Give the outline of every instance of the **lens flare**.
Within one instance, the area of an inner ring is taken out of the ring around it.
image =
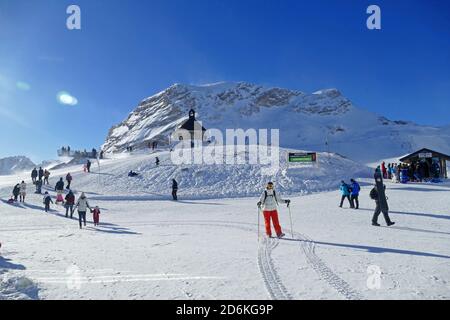
[[[57,100],[60,104],[65,105],[74,106],[78,104],[78,100],[73,96],[67,92],[66,92],[62,91],[64,92],[59,92],[57,95]]]
[[[16,88],[23,91],[29,91],[31,88],[29,84],[25,82],[21,81],[17,81],[19,82],[16,82]]]

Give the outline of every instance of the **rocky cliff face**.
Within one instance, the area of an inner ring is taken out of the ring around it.
[[[318,151],[333,151],[357,160],[366,161],[401,155],[424,146],[434,147],[444,152],[450,152],[450,142],[448,130],[437,128],[421,126],[406,121],[393,121],[371,112],[356,107],[336,89],[321,90],[310,94],[281,88],[271,88],[243,82],[239,83],[222,83],[199,86],[177,84],[161,92],[142,101],[123,122],[111,128],[103,147],[104,152],[122,152],[129,146],[133,146],[134,150],[147,148],[149,142],[158,141],[160,146],[168,144],[170,135],[187,117],[190,109],[195,109],[198,118],[206,129],[213,128],[224,130],[240,128],[244,129],[255,128],[280,129],[280,144],[284,147],[307,149]]]

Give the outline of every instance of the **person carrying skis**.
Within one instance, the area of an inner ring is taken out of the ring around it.
[[[351,203],[355,210],[359,209],[359,198],[360,186],[358,182],[353,179],[351,179]]]
[[[178,200],[177,195],[178,187],[178,183],[174,178],[172,181],[172,196],[174,201],[177,201]]]
[[[380,179],[380,183],[375,184],[374,188],[370,191],[370,198],[376,202],[376,206],[372,220],[372,225],[379,227],[378,218],[381,212],[382,212],[386,222],[387,226],[391,226],[396,223],[391,221],[388,213],[389,209],[387,202],[387,199],[384,192],[385,192],[386,187],[383,183],[381,177],[381,172],[376,170],[375,176],[375,180]],[[378,184],[383,186],[383,190],[379,190]]]
[[[98,206],[97,206],[96,206],[93,211],[92,209],[93,216],[94,226],[98,226],[99,224],[99,220],[101,211],[100,210]]]
[[[82,222],[84,222],[84,226],[86,227],[86,215],[87,209],[91,209],[86,196],[84,192],[83,192],[80,197],[76,205],[75,205],[74,209],[78,208],[79,224],[81,230],[82,228]]]
[[[51,197],[48,192],[45,192],[43,200],[43,202],[45,206],[45,212],[49,212],[50,210],[50,203],[54,204],[53,203],[53,202],[51,198]]]
[[[289,206],[291,201],[287,199],[285,200],[278,196],[274,188],[273,182],[268,182],[266,189],[262,194],[260,200],[257,205],[260,210],[262,207],[265,223],[266,234],[268,237],[272,237],[271,224],[271,220],[278,238],[284,237],[285,235],[282,231],[280,224],[279,225],[278,211],[277,209],[280,202],[284,202]]]
[[[14,202],[17,202],[18,200],[18,199],[20,192],[20,184],[16,184],[16,185],[13,190],[13,194]]]
[[[20,185],[20,191],[19,196],[20,194],[20,202],[25,202],[26,192],[27,185],[26,184],[23,180]]]
[[[349,202],[350,206],[350,208],[354,208],[353,204],[350,198],[350,187],[344,182],[346,181],[341,181],[340,189],[341,193],[341,201],[339,207],[342,208],[343,206],[344,200],[347,198]]]
[[[69,172],[66,176],[67,185],[66,189],[70,189],[72,180],[73,179],[70,173]]]
[[[36,182],[36,179],[38,175],[37,169],[35,168],[34,168],[31,173],[31,176],[33,184],[37,183]]]
[[[72,220],[73,216],[75,201],[75,197],[72,191],[70,189],[69,192],[65,197],[65,203],[66,213],[65,215],[67,219],[69,212],[70,209],[70,217]]]
[[[46,168],[44,171],[44,186],[45,184],[49,185],[49,179],[50,173]]]

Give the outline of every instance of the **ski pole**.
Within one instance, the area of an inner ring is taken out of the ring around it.
[[[260,208],[258,205],[258,243],[260,240]]]
[[[293,226],[292,217],[290,205],[288,203],[288,206],[287,206],[289,210],[290,221],[291,229],[291,233],[293,239],[294,237],[293,230]]]

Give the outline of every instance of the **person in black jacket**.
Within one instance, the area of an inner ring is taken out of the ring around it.
[[[15,203],[16,201],[17,203],[18,199],[20,192],[20,184],[18,184],[14,187],[13,191],[13,195]]]
[[[87,172],[90,173],[91,163],[90,159],[89,161],[88,159],[86,164]]]
[[[44,174],[44,169],[43,171],[42,167],[40,167],[38,173],[38,179],[42,181]]]
[[[63,178],[59,178],[61,179],[56,183],[55,187],[55,191],[58,191],[56,192],[60,191],[62,193],[64,190],[64,183]]]
[[[55,191],[57,192],[56,204],[58,204],[60,202],[64,202],[63,196],[64,190],[64,183],[63,178],[59,178],[61,179],[56,183],[55,187]]]
[[[174,201],[175,201],[179,200],[177,199],[178,183],[174,178],[172,181],[172,196]]]
[[[44,197],[43,202],[45,206],[45,212],[49,212],[50,210],[50,203],[54,204],[53,203],[53,202],[50,195],[49,196],[48,192],[45,192],[45,193]]]
[[[376,185],[375,185],[373,189],[371,190],[370,195],[371,199],[375,201],[376,205],[376,206],[372,220],[372,225],[375,226],[380,226],[380,224],[378,224],[378,218],[381,212],[382,212],[387,225],[391,226],[395,224],[395,222],[392,222],[390,218],[388,213],[389,209],[387,203],[387,201],[382,201],[381,196]],[[384,189],[386,188],[384,184]]]
[[[34,193],[38,194],[42,194],[42,186],[43,182],[42,179],[40,179],[36,181],[36,192]]]
[[[31,176],[33,184],[35,184],[37,176],[38,176],[38,173],[36,168],[34,168],[31,173]]]
[[[66,178],[67,184],[66,189],[70,189],[71,187],[71,183],[73,179],[70,173],[69,172],[66,176]]]

